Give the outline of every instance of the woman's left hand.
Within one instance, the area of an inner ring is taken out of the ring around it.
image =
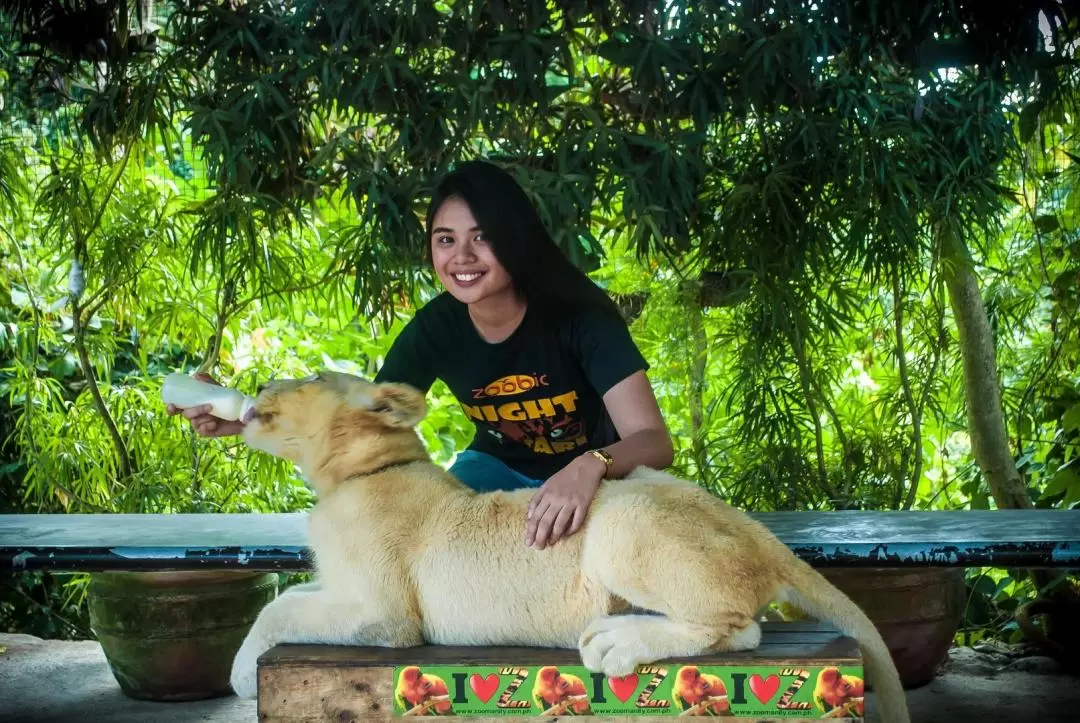
[[[554,544],[563,537],[576,533],[584,523],[586,514],[606,471],[604,462],[591,455],[583,455],[576,458],[544,482],[530,502],[527,512],[525,545],[539,550]]]

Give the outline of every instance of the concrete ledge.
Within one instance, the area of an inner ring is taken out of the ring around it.
[[[0,635],[0,649],[7,648],[0,656],[0,721],[7,723],[39,723],[69,721],[84,723],[239,723],[258,720],[256,702],[231,696],[194,702],[162,703],[135,700],[122,694],[110,669],[100,645],[95,641],[51,641],[25,635]]]

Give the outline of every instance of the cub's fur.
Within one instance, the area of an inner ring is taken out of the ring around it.
[[[449,645],[517,645],[579,648],[584,666],[614,676],[628,674],[639,664],[718,651],[752,649],[760,643],[757,615],[771,600],[786,600],[859,640],[885,723],[909,723],[904,692],[889,653],[873,624],[853,602],[781,543],[765,527],[694,484],[645,468],[600,486],[581,531],[542,551],[524,545],[525,512],[533,490],[477,494],[431,461],[414,427],[427,412],[422,394],[404,385],[370,383],[349,375],[326,372],[314,378],[274,382],[258,395],[255,414],[243,434],[249,446],[297,463],[319,498],[309,517],[309,544],[314,552],[317,582],[292,588],[264,608],[233,662],[232,685],[239,696],[256,696],[256,657],[280,641],[406,647],[427,643]],[[631,606],[659,614],[630,614]]]

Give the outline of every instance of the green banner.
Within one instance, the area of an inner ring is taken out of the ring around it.
[[[394,713],[400,716],[449,716],[472,715],[495,716],[712,716],[851,720],[863,717],[863,667],[807,666],[681,665],[641,665],[635,674],[612,679],[578,665],[466,666],[443,665],[421,666],[399,666],[394,669],[395,690]]]

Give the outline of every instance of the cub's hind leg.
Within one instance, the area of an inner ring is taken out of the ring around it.
[[[635,607],[657,613],[653,615],[621,615],[597,618],[584,631],[578,643],[585,667],[612,675],[625,675],[637,665],[667,658],[689,657],[714,652],[756,649],[761,633],[756,614],[768,600],[769,578],[767,571],[755,570],[751,554],[731,537],[719,534],[706,518],[701,526],[687,523],[685,513],[672,514],[664,507],[643,498],[641,506],[629,506],[616,515],[593,528],[583,550],[586,574]]]
[[[717,650],[743,650],[756,648],[760,640],[760,628],[755,620],[734,616],[727,621],[699,624],[682,621],[662,615],[617,615],[596,618],[586,629],[580,639],[579,648],[583,665],[591,671],[599,671],[610,676],[622,676],[634,672],[637,666],[668,658],[686,658]]]

